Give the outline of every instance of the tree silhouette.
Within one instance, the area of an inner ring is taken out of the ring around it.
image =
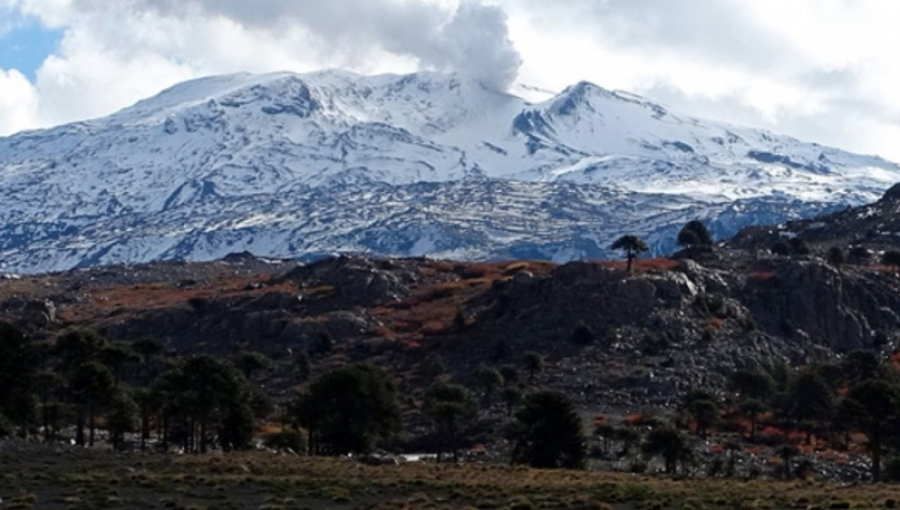
[[[271,359],[261,353],[253,351],[241,350],[234,355],[234,362],[248,380],[252,380],[254,375],[259,372],[267,370],[273,365]]]
[[[48,370],[43,370],[36,375],[35,384],[35,388],[39,396],[41,409],[41,419],[45,442],[50,442],[54,439],[53,428],[51,423],[52,413],[52,405],[56,403],[50,401],[55,401],[63,389],[64,385],[63,380],[58,373]]]
[[[571,337],[572,342],[576,345],[581,346],[587,346],[593,344],[596,338],[594,331],[585,323],[580,320],[573,330]]]
[[[749,399],[742,402],[739,407],[741,414],[749,420],[751,425],[750,440],[753,441],[756,439],[756,433],[760,415],[768,411],[770,407],[762,401],[757,399]]]
[[[771,246],[770,250],[772,254],[779,256],[786,256],[790,255],[791,251],[790,246],[786,243],[782,241],[777,241]]]
[[[358,364],[332,370],[324,374],[311,383],[307,393],[301,396],[296,409],[298,420],[309,431],[310,451],[319,454],[370,453],[379,441],[392,438],[400,430],[400,414],[395,387],[384,371],[370,364]]]
[[[633,261],[642,253],[649,251],[648,246],[639,237],[632,235],[626,235],[621,237],[611,245],[611,249],[624,252],[627,260],[627,272],[631,274],[633,266]]]
[[[740,370],[733,373],[729,378],[729,389],[739,394],[742,399],[754,399],[766,401],[772,398],[775,392],[775,382],[771,376],[765,372],[758,370]]]
[[[101,363],[94,361],[88,361],[78,366],[71,374],[68,383],[77,409],[76,444],[85,446],[85,426],[89,428],[88,446],[94,446],[95,441],[96,419],[101,410],[111,399],[116,384],[115,378],[109,369]]]
[[[475,377],[478,385],[481,389],[484,403],[489,405],[492,401],[497,389],[504,385],[504,380],[499,370],[482,363],[476,368]]]
[[[891,250],[884,253],[881,259],[881,263],[890,267],[891,271],[895,273],[900,269],[900,251]]]
[[[793,444],[784,444],[775,452],[781,457],[782,461],[783,471],[782,475],[784,480],[790,479],[791,475],[791,460],[800,452]]]
[[[677,239],[678,244],[684,247],[697,246],[713,246],[713,239],[706,226],[700,220],[694,220],[687,223],[679,233]]]
[[[525,368],[529,375],[529,384],[533,384],[536,374],[540,373],[543,370],[544,362],[543,358],[538,352],[530,351],[524,354],[523,360]]]
[[[669,428],[657,428],[650,432],[645,439],[641,447],[642,452],[649,457],[661,456],[664,460],[665,470],[667,474],[674,474],[677,470],[677,464],[689,458],[692,453],[684,437],[679,431]]]
[[[511,438],[514,442],[513,461],[528,464],[536,468],[583,468],[586,455],[586,443],[580,418],[572,402],[563,393],[548,391],[532,394],[526,398],[523,406],[516,414],[516,418],[510,429]]]
[[[501,393],[501,399],[505,405],[508,416],[512,416],[516,408],[523,400],[523,395],[521,391],[514,387],[505,387]]]
[[[4,418],[10,421],[18,430],[20,436],[26,436],[29,425],[36,417],[36,400],[33,394],[35,389],[36,377],[40,360],[37,348],[17,329],[8,323],[0,322],[0,422]],[[0,436],[4,431],[0,430]]]
[[[828,263],[834,266],[840,266],[846,263],[846,257],[843,250],[839,247],[835,246],[830,248],[827,253],[826,258]]]
[[[460,431],[465,421],[475,414],[476,406],[468,391],[463,387],[457,384],[439,383],[428,390],[425,396],[423,412],[432,419],[439,433],[445,436],[446,442],[450,448],[454,462],[458,462],[459,439]]]
[[[841,414],[847,418],[852,426],[868,437],[867,447],[872,457],[872,478],[876,483],[881,479],[881,461],[884,442],[888,439],[896,435],[896,421],[898,417],[898,405],[900,405],[900,395],[894,387],[881,380],[868,380],[861,383],[852,388],[842,403],[843,410]]]
[[[696,434],[704,438],[709,428],[717,424],[720,418],[720,410],[717,396],[710,392],[703,390],[695,390],[688,393],[683,399],[681,407],[683,412],[694,422]]]
[[[788,395],[788,404],[787,414],[790,419],[806,425],[807,437],[807,443],[810,442],[813,429],[809,424],[820,424],[830,420],[834,412],[834,395],[829,385],[815,372],[807,370],[802,372],[794,381]]]

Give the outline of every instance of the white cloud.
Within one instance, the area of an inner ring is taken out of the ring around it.
[[[38,123],[36,118],[37,94],[33,86],[23,74],[16,70],[6,71],[0,68],[0,135],[11,134],[17,131],[37,127]]]
[[[59,51],[44,63],[33,86],[23,86],[21,74],[0,73],[0,129],[12,130],[108,114],[179,81],[205,75],[240,71],[309,70],[337,67],[364,73],[406,72],[421,68],[461,71],[498,88],[515,80],[557,90],[584,78],[606,87],[634,91],[662,101],[682,112],[764,127],[798,137],[900,160],[900,144],[895,143],[900,117],[900,63],[892,53],[900,44],[900,3],[877,0],[575,0],[332,0],[326,2],[283,0],[0,0],[0,11],[13,8],[65,33]]]

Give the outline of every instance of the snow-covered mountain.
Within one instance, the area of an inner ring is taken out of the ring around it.
[[[36,272],[96,264],[177,258],[210,259],[245,250],[262,255],[293,257],[340,251],[461,258],[547,258],[556,260],[608,256],[607,246],[623,232],[641,234],[658,252],[673,248],[674,231],[688,219],[704,218],[721,237],[751,223],[776,222],[872,201],[900,179],[900,167],[881,158],[855,155],[763,131],[690,118],[639,97],[581,82],[538,103],[452,76],[428,73],[368,77],[328,70],[310,74],[233,75],[196,80],[176,86],[109,117],[0,139],[0,257],[5,271]]]

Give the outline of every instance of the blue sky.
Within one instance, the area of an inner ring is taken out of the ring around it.
[[[23,73],[31,80],[35,80],[35,73],[43,61],[58,48],[63,35],[63,31],[46,29],[37,18],[27,17],[0,10],[0,55],[0,68],[8,70],[15,69]]]

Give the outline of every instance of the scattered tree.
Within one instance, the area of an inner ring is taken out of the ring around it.
[[[299,422],[309,432],[309,447],[312,454],[329,454],[336,455],[371,452],[379,442],[392,438],[400,429],[400,415],[396,388],[384,371],[370,364],[356,364],[332,370],[324,374],[311,383],[307,393],[301,396],[296,408]]]
[[[872,478],[876,483],[881,479],[881,461],[884,443],[891,435],[896,433],[896,427],[895,423],[898,416],[898,405],[900,405],[900,396],[895,388],[883,381],[877,380],[869,380],[861,383],[852,388],[842,403],[844,410],[842,414],[850,420],[851,425],[866,436],[868,440],[867,447],[871,455],[872,463]]]
[[[790,255],[791,250],[787,243],[781,241],[777,241],[771,246],[770,250],[772,254],[785,257]]]
[[[835,246],[830,248],[827,253],[826,258],[827,262],[832,265],[838,267],[846,263],[846,257],[843,250],[839,247]]]
[[[445,437],[445,442],[452,452],[453,462],[458,462],[459,439],[460,432],[465,422],[475,414],[476,409],[475,402],[465,388],[457,384],[439,383],[429,389],[425,396],[425,400],[423,409],[424,413],[432,419],[439,433]]]
[[[253,380],[256,373],[270,369],[272,365],[271,359],[261,353],[253,351],[241,350],[234,355],[234,363],[242,372],[247,380]]]
[[[523,359],[524,365],[529,377],[529,384],[533,384],[536,375],[542,371],[544,366],[544,358],[539,353],[532,351],[525,353]]]
[[[596,336],[593,330],[584,322],[579,322],[575,327],[572,333],[571,340],[575,345],[582,346],[587,346],[592,344],[595,342]]]
[[[37,404],[34,394],[39,360],[37,348],[18,330],[8,323],[0,322],[0,421],[8,421],[7,429],[17,429],[19,436],[26,436],[30,424],[36,418]],[[12,433],[12,430],[0,431],[0,436]]]
[[[526,398],[523,406],[516,414],[516,418],[510,429],[511,437],[514,443],[513,460],[519,463],[525,463],[537,468],[582,468],[586,457],[586,440],[583,433],[581,420],[574,406],[567,396],[561,393],[548,391],[532,394]]]
[[[900,269],[900,251],[893,250],[889,250],[883,254],[881,259],[881,263],[890,267],[891,271],[895,273]]]
[[[626,235],[621,237],[611,245],[611,249],[624,252],[627,260],[627,272],[632,273],[633,264],[634,260],[641,254],[649,251],[648,246],[639,237],[632,235]]]
[[[514,387],[505,387],[501,393],[501,399],[506,407],[507,413],[508,416],[512,416],[517,406],[522,402],[523,396],[522,392],[518,389]]]
[[[691,451],[683,435],[677,430],[670,428],[657,428],[650,432],[647,436],[641,447],[642,452],[650,458],[658,456],[663,458],[666,473],[671,475],[676,473],[678,463],[687,460],[691,455]]]
[[[677,240],[678,244],[684,247],[697,246],[704,246],[709,247],[713,245],[713,240],[711,235],[705,224],[698,220],[694,220],[687,223],[679,233]]]
[[[782,475],[784,480],[789,480],[791,476],[791,461],[799,452],[796,446],[789,444],[785,444],[778,449],[776,453],[781,457],[783,470]]]
[[[504,380],[499,370],[493,367],[489,367],[483,363],[476,368],[475,378],[481,390],[484,402],[488,405],[492,401],[497,389],[504,385]]]

